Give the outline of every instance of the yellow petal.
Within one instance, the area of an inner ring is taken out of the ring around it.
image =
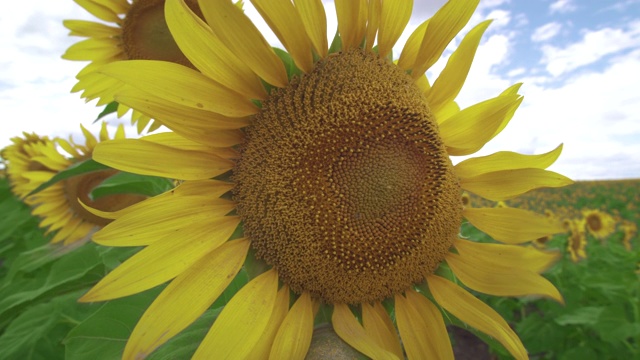
[[[234,231],[239,222],[239,218],[231,217],[226,217],[216,221],[211,221],[209,227],[203,226],[199,228],[183,230],[183,234],[169,235],[144,248],[108,274],[78,301],[87,302],[109,300],[141,292],[161,284],[177,276],[199,260],[204,256],[224,243]]]
[[[536,239],[547,235],[564,232],[564,229],[560,223],[547,218],[544,216],[525,210],[514,208],[465,208],[462,213],[466,219],[477,228],[489,235],[494,239],[498,241],[510,244],[517,244]]]
[[[197,69],[210,78],[228,88],[248,98],[263,100],[267,94],[265,89],[260,80],[251,69],[222,43],[213,33],[206,23],[193,13],[183,1],[166,1],[165,6],[165,17],[172,36],[183,53]]]
[[[450,266],[457,278],[465,285],[474,290],[487,294],[499,296],[514,296],[537,295],[547,296],[559,302],[563,302],[562,297],[559,292],[552,283],[540,275],[530,270],[525,266],[508,267],[494,259],[486,259],[449,253],[446,257],[447,264]]]
[[[235,294],[218,317],[193,356],[193,360],[204,359],[210,359],[213,354],[220,359],[244,359],[258,342],[263,333],[274,310],[278,289],[278,276],[276,270],[270,270],[251,281]]]
[[[284,87],[289,83],[284,65],[256,27],[241,9],[228,0],[220,0],[208,1],[200,0],[199,5],[209,25],[215,34],[234,54],[260,77],[270,84],[279,87]]]
[[[435,111],[434,115],[438,124],[440,124],[449,118],[456,114],[460,112],[460,108],[458,104],[454,101],[448,103],[443,107],[436,112]]]
[[[236,129],[249,125],[249,121],[247,117],[238,118],[232,117],[227,117],[214,112],[192,108],[178,104],[169,104],[164,100],[153,95],[153,94],[127,90],[117,94],[114,100],[143,112],[151,117],[160,121],[171,130],[189,130],[195,128],[199,130],[213,130]]]
[[[311,72],[313,68],[313,60],[312,45],[310,40],[306,33],[305,27],[296,9],[290,0],[251,0],[257,10],[290,54],[298,68],[307,73]]]
[[[450,340],[440,311],[426,298],[422,295],[412,290],[406,291],[406,298],[401,295],[396,295],[395,300],[396,320],[401,337],[409,359],[453,359],[453,353]]]
[[[429,23],[429,20],[426,20],[417,27],[409,37],[406,42],[402,50],[399,58],[397,64],[399,67],[406,71],[411,71],[413,68],[417,58],[422,42],[425,33]],[[418,79],[422,77],[416,77]]]
[[[95,22],[82,20],[63,20],[63,26],[72,31],[68,34],[71,36],[79,36],[96,38],[105,37],[112,37],[121,34],[122,30],[118,28]]]
[[[438,304],[462,321],[488,335],[496,339],[517,359],[528,359],[527,353],[519,338],[515,333],[498,313],[466,291],[457,285],[439,276],[432,275],[427,277],[428,286],[434,298]]]
[[[326,16],[323,5],[321,0],[294,0],[294,4],[297,10],[310,40],[316,53],[322,58],[326,57],[328,51],[327,28]]]
[[[116,79],[134,88],[151,93],[164,100],[192,108],[210,111],[231,117],[241,117],[257,113],[259,108],[246,97],[224,87],[191,68],[165,61],[139,60],[131,60],[110,63],[101,67],[96,71]]]
[[[122,50],[114,40],[107,38],[90,38],[71,45],[61,57],[68,60],[89,61],[95,60],[98,61],[108,58],[118,58],[123,54]]]
[[[233,162],[205,152],[181,150],[146,141],[135,139],[124,139],[120,140],[113,140],[101,143],[96,147],[93,153],[93,159],[110,167],[124,171],[145,175],[149,175],[184,180],[197,180],[211,178],[221,174],[233,168]]]
[[[445,67],[435,81],[430,91],[425,94],[431,111],[436,113],[448,103],[454,100],[458,95],[464,84],[482,36],[492,20],[487,20],[477,25],[465,36],[456,50],[451,54]]]
[[[368,5],[366,0],[336,0],[335,5],[338,23],[338,30],[340,34],[342,42],[342,50],[345,51],[350,49],[359,47],[366,33],[366,23],[368,15]]]
[[[494,137],[500,133],[507,125],[514,115],[516,110],[518,109],[515,108],[510,111],[509,111],[500,125],[496,130],[493,136]],[[517,94],[522,84],[523,83],[517,83],[508,88],[499,95],[502,96]]]
[[[467,23],[478,5],[479,0],[451,0],[444,4],[434,15],[429,21],[429,25],[426,30],[414,65],[412,69],[412,75],[415,79],[425,73],[441,56],[444,50],[451,41]]]
[[[467,178],[460,178],[460,184],[463,189],[493,201],[501,201],[513,198],[534,189],[545,188],[554,188],[561,187],[572,184],[572,180],[560,174],[554,172],[541,169],[530,168],[528,169],[522,169],[504,170],[487,173]]]
[[[314,317],[313,310],[313,304],[309,293],[304,291],[287,314],[278,331],[272,346],[269,359],[304,359],[308,351],[311,341],[313,330]]]
[[[495,131],[502,122],[509,111],[515,107],[517,108],[523,100],[519,95],[511,95],[509,96],[499,96],[492,99],[481,102],[467,108],[452,116],[440,124],[440,132],[446,147],[449,154],[458,156],[472,154],[480,149],[492,138]]]
[[[105,6],[99,4],[94,1],[90,0],[73,0],[81,6],[86,10],[99,19],[108,22],[116,23],[120,23],[122,21],[113,10]]]
[[[106,212],[91,208],[80,202],[85,209],[97,216],[107,219],[116,219],[121,217],[128,213],[133,213],[142,209],[144,213],[146,208],[151,208],[155,206],[164,206],[163,202],[175,196],[185,196],[189,195],[196,196],[201,196],[205,195],[213,199],[217,198],[229,191],[233,188],[234,184],[216,180],[201,180],[197,181],[187,181],[179,185],[175,188],[162,194],[149,198],[120,210],[113,212]]]
[[[477,157],[464,160],[455,165],[455,171],[457,176],[461,178],[467,178],[491,172],[505,170],[530,168],[545,169],[555,162],[562,151],[563,145],[561,144],[555,149],[546,153],[538,155],[526,155],[513,152],[505,151],[498,152],[493,154],[481,157]]]
[[[402,1],[383,1],[381,9],[380,26],[378,33],[378,49],[380,57],[386,57],[389,53],[404,30],[411,16],[413,5],[413,0],[404,0]]]
[[[204,144],[193,141],[178,134],[173,132],[164,132],[148,135],[140,138],[145,141],[148,141],[183,150],[208,152],[224,159],[235,159],[239,157],[239,153],[235,149],[227,147],[215,147],[210,144]]]
[[[373,48],[377,33],[380,26],[380,20],[382,8],[381,0],[373,0],[369,1],[367,26],[366,37],[365,49],[368,50]]]
[[[489,243],[481,243],[460,239],[458,239],[453,243],[459,254],[465,258],[472,257],[497,263],[507,267],[520,267],[536,273],[539,273],[547,269],[558,260],[561,255],[558,251],[544,251],[531,247],[508,245]]]
[[[161,199],[164,201],[149,201],[135,211],[126,213],[116,221],[110,223],[94,235],[93,241],[99,244],[107,246],[140,246],[152,244],[167,235],[175,234],[176,238],[188,237],[190,232],[194,232],[199,228],[206,228],[208,223],[212,233],[231,227],[235,229],[237,218],[233,216],[223,216],[235,208],[235,204],[229,201],[200,195],[201,196],[178,196]]]
[[[390,352],[388,352],[381,347],[371,338],[367,335],[365,331],[346,304],[335,304],[332,317],[332,324],[335,331],[344,341],[357,350],[369,357],[375,359],[397,359],[397,357]]]
[[[389,315],[381,303],[376,302],[372,305],[365,303],[362,304],[362,320],[364,329],[367,335],[372,339],[380,346],[386,350],[396,355],[399,359],[403,357],[403,353],[395,327]]]
[[[267,359],[269,356],[273,342],[280,327],[285,318],[289,309],[289,287],[285,284],[278,292],[274,309],[269,320],[267,327],[257,343],[253,348],[250,354],[245,358],[250,359]]]
[[[246,238],[228,242],[206,255],[187,269],[170,283],[146,310],[131,334],[124,350],[123,358],[143,358],[192,323],[207,310],[231,282],[241,268],[246,256],[250,243]]]

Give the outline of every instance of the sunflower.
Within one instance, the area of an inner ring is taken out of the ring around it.
[[[140,201],[145,198],[137,195],[113,195],[100,197],[94,200],[90,198],[91,190],[105,179],[115,174],[115,170],[98,171],[72,177],[54,184],[36,194],[28,195],[34,190],[61,171],[68,168],[75,163],[90,158],[93,150],[98,141],[94,136],[80,125],[87,142],[83,145],[57,138],[53,140],[33,134],[26,134],[24,139],[16,138],[12,139],[14,143],[3,152],[8,164],[10,178],[15,194],[24,199],[25,203],[33,207],[32,214],[41,217],[40,227],[47,229],[47,233],[57,232],[50,242],[55,243],[63,242],[65,245],[84,240],[97,229],[107,224],[110,220],[98,217],[84,209],[78,201],[78,198],[84,203],[99,209],[114,211]],[[109,140],[109,135],[104,122],[100,134],[100,141]],[[124,139],[124,129],[121,125],[116,132],[116,139]],[[64,149],[70,157],[63,155],[58,148]]]
[[[471,200],[470,196],[467,192],[463,192],[461,196],[461,200],[463,207],[466,207],[471,206]]]
[[[613,233],[615,230],[616,222],[614,218],[610,215],[604,212],[597,210],[583,210],[583,215],[585,222],[586,229],[595,237],[600,240],[603,240]]]
[[[227,304],[194,354],[194,358],[303,358],[311,342],[316,308],[321,305],[331,310],[331,326],[344,341],[370,358],[451,358],[453,353],[441,311],[495,338],[518,359],[528,357],[518,337],[501,316],[464,288],[499,296],[539,294],[562,302],[561,294],[540,273],[556,260],[558,255],[518,245],[563,230],[561,224],[517,208],[462,208],[462,190],[499,202],[539,187],[558,187],[572,182],[563,176],[546,170],[560,154],[561,147],[540,156],[503,152],[465,160],[453,166],[449,156],[473,154],[505,127],[522,100],[515,85],[493,98],[461,110],[454,101],[461,88],[488,20],[469,31],[432,86],[424,75],[472,15],[479,1],[452,0],[415,30],[395,63],[389,54],[411,16],[411,1],[335,1],[339,36],[328,47],[325,11],[321,1],[259,0],[251,1],[289,52],[274,51],[248,17],[228,0],[200,1],[206,24],[181,1],[166,1],[165,18],[176,43],[198,71],[174,63],[155,61],[112,62],[96,71],[127,84],[114,98],[160,121],[174,132],[154,137],[110,141],[97,145],[93,159],[120,170],[185,180],[173,190],[114,213],[95,212],[116,220],[92,236],[94,241],[105,246],[145,246],[142,250],[110,273],[80,299],[85,302],[102,301],[132,295],[172,280],[137,323],[125,348],[124,359],[144,357],[193,322],[210,307],[244,264],[253,277]],[[498,242],[479,243],[457,237],[463,217]],[[455,283],[440,266],[446,263],[456,276]],[[389,316],[383,304],[394,308],[395,320]]]
[[[113,101],[113,91],[121,85],[117,82],[92,72],[96,67],[104,64],[122,60],[144,59],[169,61],[191,67],[193,66],[177,46],[167,27],[163,12],[164,0],[76,0],[74,1],[102,22],[79,20],[63,20],[64,26],[70,30],[70,35],[88,38],[69,47],[63,55],[63,59],[91,62],[77,74],[78,82],[73,88],[72,92],[83,91],[82,95],[88,101],[99,98],[97,105],[101,106]],[[151,122],[150,117],[134,110],[132,114],[132,124],[136,123],[139,133]],[[187,5],[202,17],[196,0],[186,0]],[[120,118],[130,109],[119,103],[117,113]],[[148,131],[156,130],[161,124],[153,122]]]
[[[573,262],[577,262],[583,259],[586,259],[587,257],[585,250],[587,242],[585,231],[585,220],[583,219],[581,220],[571,220],[568,227],[569,229],[569,235],[567,245],[567,250],[569,253]]]
[[[624,235],[623,240],[623,244],[626,250],[631,251],[632,249],[632,244],[631,242],[637,232],[637,227],[636,223],[628,220],[623,220],[621,227],[622,230]]]

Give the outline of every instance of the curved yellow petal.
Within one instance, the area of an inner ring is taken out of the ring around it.
[[[402,34],[403,31],[408,23],[411,16],[413,5],[413,0],[405,0],[401,1],[382,1],[380,21],[380,26],[378,32],[378,52],[381,57],[386,57],[392,49],[396,42]]]
[[[422,42],[425,33],[429,23],[429,19],[419,25],[408,38],[402,50],[399,58],[397,64],[399,67],[406,71],[411,71],[413,68],[417,58]],[[418,79],[422,77],[416,77]]]
[[[399,341],[397,332],[389,315],[381,303],[376,302],[372,305],[365,303],[362,304],[362,321],[364,329],[367,335],[372,339],[380,346],[386,350],[396,355],[399,359],[403,357],[403,352]]]
[[[95,38],[106,37],[106,38],[116,36],[121,34],[122,30],[116,27],[109,26],[104,24],[83,20],[63,20],[63,26],[70,30],[69,36],[78,36]]]
[[[91,0],[73,0],[77,3],[90,13],[99,19],[106,22],[115,23],[121,23],[122,21],[113,10],[106,6],[104,6]]]
[[[541,188],[554,188],[561,187],[572,184],[572,180],[560,174],[542,169],[530,168],[528,169],[516,169],[496,171],[466,178],[460,178],[460,184],[463,189],[493,201],[500,201],[510,199],[525,193],[531,190]]]
[[[182,150],[138,139],[110,140],[97,145],[93,153],[93,159],[112,168],[144,175],[148,175],[185,180],[200,180],[215,177],[233,168],[233,162],[205,152]]]
[[[561,224],[546,217],[529,211],[515,208],[467,208],[463,210],[464,217],[472,224],[480,230],[491,236],[494,240],[510,244],[517,244],[536,239],[548,235],[565,231]]]
[[[344,341],[357,350],[371,358],[383,360],[388,359],[398,359],[394,354],[385,350],[381,347],[371,338],[367,334],[346,304],[334,304],[332,319],[332,323],[334,330]]]
[[[67,60],[88,61],[99,61],[110,58],[119,58],[123,53],[121,49],[114,40],[107,38],[88,38],[90,39],[83,40],[72,45],[68,48],[62,56],[62,58]]]
[[[131,60],[110,63],[99,68],[98,72],[114,78],[134,88],[151,93],[164,100],[192,108],[210,111],[231,117],[241,117],[254,114],[259,111],[256,105],[244,96],[225,87],[192,69],[178,64],[164,61],[140,60]]]
[[[441,313],[426,297],[412,290],[406,291],[406,298],[399,294],[395,296],[395,302],[396,320],[401,337],[409,359],[453,359],[453,351],[447,330]]]
[[[241,268],[249,248],[250,243],[246,238],[227,242],[204,256],[174,279],[162,292],[147,309],[142,317],[138,322],[130,336],[124,351],[123,358],[128,359],[143,358],[192,323],[207,310],[231,282]]]
[[[440,124],[449,118],[456,114],[460,112],[460,108],[458,104],[454,101],[448,103],[443,107],[441,108],[436,112],[434,114],[437,123]]]
[[[451,0],[444,4],[434,15],[431,19],[422,39],[420,48],[416,58],[415,64],[412,68],[412,77],[417,78],[426,72],[441,56],[445,48],[458,33],[467,23],[478,5],[479,0]]]
[[[310,40],[306,33],[305,27],[299,14],[291,1],[292,0],[250,0],[257,10],[290,54],[298,68],[307,74],[313,70],[313,58],[312,45]]]
[[[528,359],[527,352],[519,338],[499,314],[488,306],[460,287],[450,281],[438,276],[432,275],[427,277],[427,282],[430,290],[434,298],[438,304],[462,321],[499,341],[516,359]]]
[[[169,104],[162,99],[157,97],[152,94],[129,90],[118,93],[115,97],[115,100],[132,108],[136,109],[161,122],[171,130],[190,130],[195,128],[199,130],[214,130],[237,129],[248,125],[249,121],[247,117],[238,118],[232,117],[227,117],[214,112],[189,107],[178,104]]]
[[[544,251],[531,247],[508,245],[489,243],[480,243],[472,241],[460,239],[455,239],[454,245],[459,254],[464,258],[472,257],[496,263],[508,267],[517,267],[524,268],[535,273],[539,273],[547,269],[560,258],[561,254],[557,251]]]
[[[468,178],[487,173],[504,170],[532,168],[545,169],[554,163],[560,155],[562,151],[563,145],[561,144],[555,149],[546,153],[538,155],[526,155],[513,152],[505,151],[498,152],[490,155],[466,159],[460,162],[454,166],[456,175],[461,178]]]
[[[167,24],[176,43],[182,52],[190,61],[197,68],[208,77],[228,88],[248,98],[263,100],[267,95],[266,90],[254,72],[240,59],[233,54],[213,33],[206,23],[193,13],[183,1],[165,1],[165,15]]]
[[[200,195],[201,196],[179,196],[163,199],[163,201],[150,201],[135,211],[126,213],[116,221],[108,224],[93,236],[93,241],[99,244],[107,246],[140,246],[152,244],[165,236],[172,235],[177,239],[191,236],[195,233],[201,231],[206,232],[207,225],[213,235],[231,226],[234,230],[238,218],[234,216],[223,216],[235,208],[235,204],[229,201]]]
[[[457,278],[465,285],[474,290],[487,294],[499,296],[515,296],[540,295],[549,297],[559,302],[563,302],[562,297],[559,292],[552,283],[540,275],[528,269],[524,266],[508,267],[498,262],[494,259],[486,259],[449,253],[446,257],[447,264],[450,266]]]
[[[270,84],[279,87],[284,87],[289,83],[284,65],[256,27],[241,9],[228,0],[198,0],[200,7],[209,25],[217,37],[243,62],[256,74]]]
[[[327,25],[325,10],[321,0],[294,0],[294,4],[301,18],[307,34],[317,54],[322,58],[326,57],[328,52]]]
[[[181,235],[170,234],[148,246],[134,255],[107,275],[79,300],[83,302],[102,301],[121,297],[141,292],[161,284],[177,276],[199,260],[205,255],[225,242],[234,231],[239,223],[239,219],[234,217],[224,217],[219,220],[211,221],[210,226],[195,229],[183,230]]]
[[[218,317],[193,356],[193,360],[204,359],[211,359],[212,354],[221,359],[244,359],[251,351],[258,342],[267,326],[275,307],[278,290],[278,276],[276,270],[269,270],[252,280],[236,293],[228,303]]]
[[[483,34],[491,22],[491,20],[487,20],[477,25],[465,36],[456,50],[451,54],[445,67],[435,81],[430,91],[425,94],[431,111],[436,113],[443,107],[456,98],[464,84]]]
[[[278,292],[274,309],[269,320],[267,327],[257,343],[246,358],[249,359],[267,359],[269,356],[273,342],[280,327],[285,318],[289,309],[289,287],[285,284]]]
[[[511,95],[509,96],[499,96],[476,104],[469,107],[450,117],[440,124],[440,132],[445,145],[449,154],[458,156],[471,154],[482,148],[493,136],[496,130],[510,110],[519,106],[523,99],[520,95]]]
[[[498,135],[507,125],[510,121],[514,115],[517,108],[513,108],[513,109],[509,111],[500,125],[496,130],[493,136],[494,137]],[[504,96],[517,94],[519,90],[522,85],[522,83],[516,83],[501,93],[500,96]]]
[[[287,314],[278,331],[273,343],[270,353],[269,359],[304,359],[308,351],[311,341],[313,330],[314,317],[312,301],[309,292],[303,292]]]
[[[342,42],[342,52],[350,49],[359,47],[366,33],[366,23],[368,16],[368,5],[366,0],[335,0],[335,5],[338,23],[338,30],[340,34]]]
[[[380,19],[382,8],[382,0],[370,0],[368,7],[368,16],[367,23],[366,38],[365,49],[367,50],[372,49],[375,41],[378,30],[380,26]]]

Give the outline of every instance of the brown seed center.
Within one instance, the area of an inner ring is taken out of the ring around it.
[[[372,53],[353,51],[331,56],[317,64],[312,72],[292,81],[289,86],[276,92],[265,102],[253,125],[247,129],[246,141],[234,172],[234,199],[244,223],[245,235],[250,238],[257,255],[276,268],[281,278],[296,292],[307,291],[329,303],[357,303],[377,301],[407,290],[437,268],[444,258],[458,232],[461,219],[460,187],[432,116],[420,91],[406,74],[396,66]]]

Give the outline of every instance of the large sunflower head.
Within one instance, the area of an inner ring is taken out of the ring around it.
[[[107,246],[147,246],[99,282],[81,301],[105,300],[130,295],[172,280],[139,321],[126,347],[124,358],[144,357],[199,317],[218,297],[244,264],[255,277],[227,303],[194,357],[302,358],[309,348],[317,305],[332,309],[331,323],[338,337],[371,358],[453,357],[441,310],[499,340],[515,357],[526,358],[526,350],[507,322],[464,288],[501,296],[542,295],[561,301],[560,293],[540,274],[558,255],[519,245],[564,229],[557,221],[516,208],[475,208],[462,206],[463,190],[493,201],[503,201],[539,187],[557,187],[572,183],[566,177],[546,170],[559,156],[561,147],[540,156],[501,152],[453,164],[449,157],[474,154],[505,127],[522,101],[516,84],[490,99],[461,110],[455,102],[488,22],[481,22],[464,37],[437,79],[431,83],[424,74],[473,15],[478,0],[452,0],[415,30],[396,62],[390,61],[391,50],[411,16],[412,1],[335,1],[339,35],[328,47],[325,9],[320,1],[253,0],[254,5],[289,53],[272,49],[249,18],[228,0],[199,1],[205,23],[181,0],[165,3],[165,19],[179,48],[197,69],[163,61],[131,61],[108,64],[95,71],[126,85],[114,95],[118,101],[162,122],[174,133],[101,143],[95,150],[93,159],[123,171],[185,180],[176,189],[109,215],[116,220],[94,235],[93,240]],[[496,240],[486,245],[458,237],[463,217]],[[446,263],[463,287],[440,269]],[[392,319],[383,304],[395,307]],[[232,236],[241,223],[242,236]]]
[[[82,96],[88,101],[98,98],[97,106],[114,102],[113,93],[121,86],[118,82],[104,78],[92,72],[97,66],[117,61],[142,59],[168,61],[194,68],[186,56],[181,52],[170,33],[164,18],[164,0],[74,0],[99,21],[73,20],[64,20],[63,25],[70,30],[70,35],[84,37],[85,39],[69,47],[62,56],[64,59],[91,62],[77,75],[78,81],[71,92],[82,92]],[[132,122],[136,124],[140,133],[151,121],[149,116],[134,110],[132,114]],[[186,4],[202,18],[202,15],[196,0],[187,0]],[[122,116],[130,109],[119,103],[118,108],[118,116]],[[161,124],[153,122],[148,131],[156,130]]]
[[[86,140],[84,144],[77,144],[72,141],[57,138],[53,140],[35,135],[25,134],[24,138],[13,138],[14,143],[2,153],[6,158],[11,181],[15,194],[24,199],[25,203],[33,207],[33,214],[42,218],[39,226],[55,233],[51,243],[62,242],[67,245],[85,239],[98,228],[102,227],[112,221],[95,215],[84,208],[78,201],[104,211],[114,211],[140,201],[144,198],[136,195],[111,195],[93,199],[90,195],[91,191],[104,180],[118,172],[114,170],[97,171],[72,177],[56,183],[35,194],[30,194],[61,171],[80,161],[90,158],[99,139],[80,125]],[[100,141],[109,140],[109,135],[104,122],[99,137]],[[124,138],[124,128],[120,125],[114,138]]]

